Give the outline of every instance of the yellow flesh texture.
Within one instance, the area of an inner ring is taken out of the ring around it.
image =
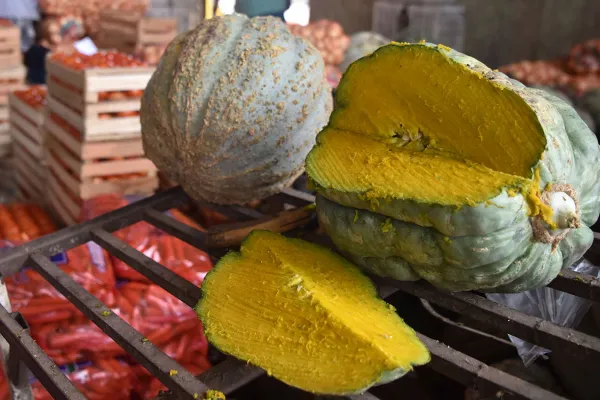
[[[359,134],[329,129],[319,135],[319,145],[311,155],[307,164],[308,173],[315,182],[330,182],[335,189],[347,192],[359,192],[369,199],[390,199],[400,197],[426,202],[436,199],[438,204],[452,205],[473,204],[489,199],[491,190],[506,187],[513,187],[517,190],[528,185],[528,180],[516,176],[494,171],[480,164],[469,163],[449,158],[427,151],[418,154],[406,151],[392,144],[383,143]]]
[[[484,201],[494,197],[504,189],[512,188],[511,193],[530,191],[532,185],[533,169],[541,157],[547,142],[536,114],[520,96],[445,56],[445,51],[420,45],[392,45],[354,64],[346,74],[337,94],[337,109],[332,116],[329,125],[319,136],[318,145],[308,157],[307,169],[312,179],[322,187],[349,192],[365,192],[368,196],[412,200],[425,203],[460,206]]]
[[[352,265],[328,250],[300,240],[288,239],[276,234],[264,231],[255,231],[246,241],[239,253],[231,253],[223,258],[203,283],[203,297],[199,311],[211,342],[224,351],[265,369],[269,373],[288,384],[311,392],[332,394],[351,393],[374,384],[383,373],[399,369],[410,371],[413,364],[423,364],[429,361],[429,353],[410,327],[404,324],[391,307],[378,298],[373,284]]]

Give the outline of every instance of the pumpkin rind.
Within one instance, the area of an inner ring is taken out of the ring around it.
[[[332,107],[331,90],[325,81],[323,60],[317,50],[304,39],[291,35],[283,21],[270,17],[249,18],[235,14],[203,21],[196,29],[179,35],[168,47],[145,91],[142,101],[141,116],[143,141],[146,154],[169,179],[179,183],[194,199],[222,204],[242,204],[267,197],[292,183],[303,171],[303,161],[314,142],[316,133],[325,124]]]
[[[457,62],[491,83],[517,94],[535,114],[546,139],[543,152],[525,177],[530,180],[530,189],[515,192],[507,187],[492,198],[472,204],[446,205],[406,198],[368,198],[364,193],[340,190],[335,184],[323,179],[322,163],[316,158],[322,141],[320,137],[333,129],[349,129],[362,134],[360,129],[347,126],[344,108],[348,107],[349,91],[367,90],[350,85],[354,66],[366,62],[383,62],[386,52],[399,51],[403,45],[391,44],[352,65],[343,79],[336,95],[336,108],[327,127],[319,134],[316,145],[307,158],[307,173],[319,195],[317,205],[320,222],[339,249],[362,268],[376,274],[401,280],[414,280],[420,277],[441,288],[452,291],[475,290],[498,292],[517,292],[545,285],[555,278],[559,271],[579,258],[591,245],[594,236],[589,228],[598,218],[600,207],[598,200],[600,188],[600,154],[597,140],[573,108],[560,99],[542,90],[530,89],[500,73],[492,71],[477,60],[446,48],[425,44],[406,46],[423,46],[424,51],[439,51],[451,62]],[[534,209],[544,196],[552,194],[552,186],[572,191],[577,208],[578,227],[571,226],[563,230],[550,229],[556,236],[542,238],[539,217]],[[378,111],[360,116],[363,127],[377,127]],[[390,141],[383,131],[378,131],[376,140]],[[355,104],[352,113],[360,112],[360,106]],[[400,93],[402,88],[390,88]]]

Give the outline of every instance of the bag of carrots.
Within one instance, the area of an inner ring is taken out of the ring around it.
[[[134,393],[137,394],[137,398],[144,400],[151,400],[156,398],[160,391],[166,391],[167,389],[160,381],[149,373],[145,368],[140,365],[131,366],[134,377]],[[191,373],[196,376],[208,370],[211,366],[204,358],[195,364],[187,364],[183,363],[182,366]]]
[[[83,317],[73,304],[67,300],[37,272],[26,266],[21,271],[5,279],[12,307],[16,311],[21,312],[30,326],[51,323]],[[59,253],[50,259],[78,283],[109,306],[114,306],[114,290],[116,282],[112,264],[107,252],[94,243],[90,242],[63,253]],[[0,248],[14,247],[55,231],[56,227],[49,215],[38,206],[18,203],[10,205],[0,205]]]
[[[138,383],[137,375],[139,371],[135,365],[135,374],[133,368],[124,361],[113,359],[108,359],[83,363],[66,365],[59,368],[87,399],[94,400],[130,400],[135,387]],[[35,377],[31,377],[31,386],[34,400],[52,400],[53,398]],[[11,396],[8,383],[0,364],[0,400],[11,400]]]
[[[105,359],[78,365],[72,365],[60,368],[66,373],[69,380],[73,382],[76,387],[87,399],[94,400],[130,400],[134,386],[134,376],[131,367],[123,361],[112,359]],[[53,398],[40,383],[36,381],[32,385],[33,396],[35,400],[52,400]]]
[[[202,325],[194,311],[189,307],[158,286],[137,282],[128,282],[118,288],[116,295],[116,307],[112,310],[168,355],[179,362],[203,365],[207,363],[208,343],[204,335]],[[49,324],[34,330],[31,335],[45,352],[58,364],[70,363],[86,359],[94,359],[127,356],[126,352],[91,322],[67,321],[57,324]]]
[[[207,254],[151,225],[145,222],[140,222],[113,233],[120,239],[155,261],[172,270],[194,283],[199,284],[207,272],[213,267]],[[138,198],[129,196],[125,197],[114,194],[107,194],[85,201],[82,214],[84,219],[88,220],[103,214],[125,206]],[[113,257],[114,271],[118,279],[150,283],[148,279],[120,260]],[[178,220],[199,230],[204,230],[178,210],[174,209],[169,211],[170,215]]]

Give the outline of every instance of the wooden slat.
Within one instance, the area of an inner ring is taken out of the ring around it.
[[[44,122],[44,115],[42,109],[36,109],[24,102],[12,92],[9,96],[9,107],[15,110],[24,116],[37,125],[42,125]]]
[[[85,117],[79,114],[56,99],[49,96],[47,100],[48,110],[56,114],[65,120],[82,134],[86,141],[98,141],[110,139],[127,138],[139,136],[141,129],[141,125],[139,116],[131,117],[118,117],[106,119],[101,119],[90,117]]]
[[[75,223],[79,218],[81,207],[71,199],[66,192],[66,188],[62,187],[55,177],[50,174],[48,178],[48,191],[52,206],[64,222],[70,225]]]
[[[115,157],[122,157],[143,156],[144,154],[142,143],[140,138],[130,139],[100,141],[88,142],[80,142],[49,118],[46,123],[46,128],[51,135],[55,138],[65,147],[71,152],[77,155],[83,160],[91,160],[100,158]]]
[[[57,140],[52,140],[49,145],[51,150],[71,169],[76,176],[82,179],[86,178],[142,172],[153,172],[157,169],[152,162],[145,158],[97,162],[87,162],[77,159],[66,151]]]

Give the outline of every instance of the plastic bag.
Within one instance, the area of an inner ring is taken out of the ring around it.
[[[26,267],[17,273],[4,279],[13,309],[22,314],[30,326],[80,318],[84,318],[82,314],[49,283],[39,274],[30,268]],[[87,243],[64,253],[60,253],[50,259],[61,267],[60,268],[91,293],[110,306],[115,305],[114,288],[116,283],[112,263],[106,252],[94,243]],[[10,205],[0,205],[0,249],[16,246],[55,231],[56,227],[49,215],[38,206],[17,203]]]
[[[574,327],[579,324],[591,306],[591,302],[567,293],[545,287],[529,291],[513,294],[486,294],[487,298],[511,308],[532,316],[541,318],[563,327]],[[532,363],[539,357],[552,352],[547,349],[527,342],[509,334],[510,341],[515,345],[520,356],[526,366]],[[579,273],[596,276],[600,275],[600,270],[585,259],[581,259],[572,265],[569,269]]]
[[[182,276],[193,283],[200,284],[205,274],[213,267],[206,253],[180,240],[145,222],[140,222],[113,233],[120,239],[150,258]],[[85,202],[82,215],[85,220],[94,218],[103,214],[125,206],[138,198],[134,197],[126,197],[112,194],[96,197]],[[113,258],[114,269],[117,277],[124,280],[145,282],[150,283],[148,279],[117,258]],[[199,230],[204,229],[176,209],[168,211],[172,217]]]

